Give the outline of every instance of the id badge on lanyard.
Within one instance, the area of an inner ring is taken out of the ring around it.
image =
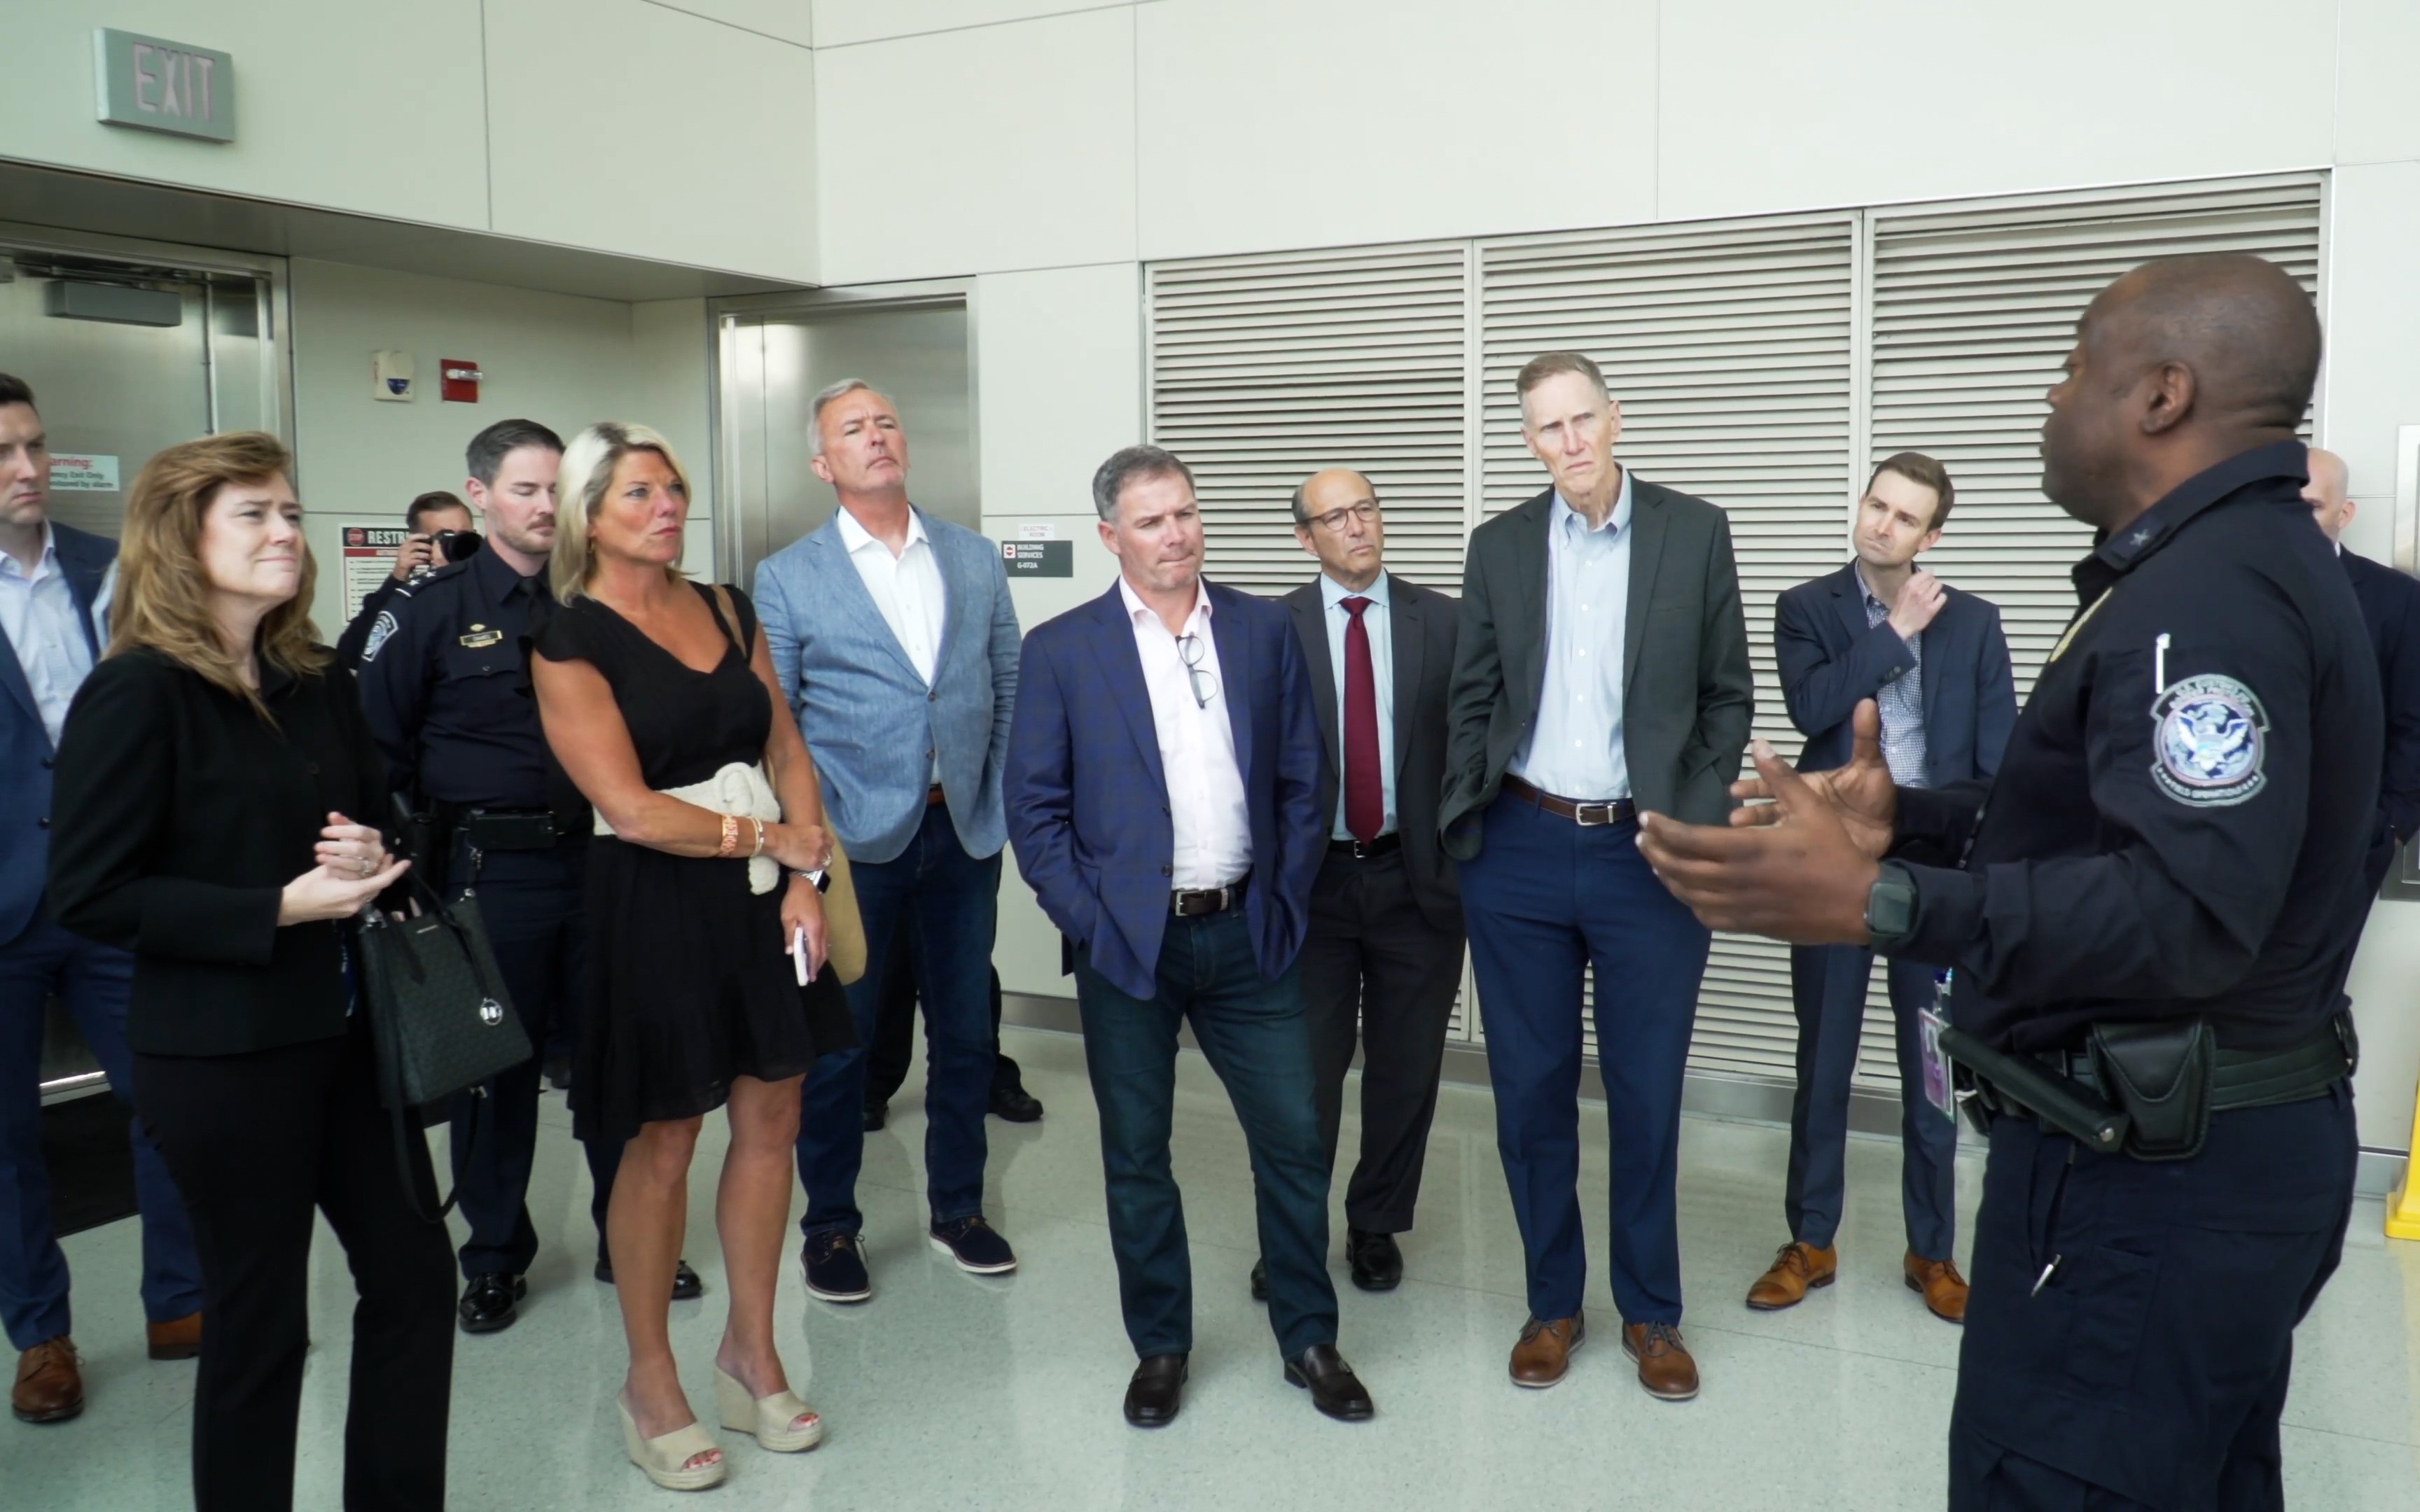
[[[1957,1118],[1957,1103],[1948,1057],[1941,1047],[1941,1032],[1948,1026],[1952,971],[1947,968],[1935,970],[1932,1002],[1919,1010],[1920,1059],[1926,1101],[1953,1120]]]

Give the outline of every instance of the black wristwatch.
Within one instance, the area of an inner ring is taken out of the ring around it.
[[[1889,955],[1914,938],[1917,918],[1917,894],[1912,874],[1903,863],[1885,860],[1869,892],[1863,918],[1869,935],[1869,948],[1878,953]]]

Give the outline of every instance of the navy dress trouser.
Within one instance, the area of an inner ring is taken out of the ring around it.
[[[1109,1226],[1125,1322],[1138,1357],[1189,1352],[1193,1344],[1190,1263],[1181,1196],[1172,1172],[1171,1140],[1176,1113],[1175,1069],[1180,1024],[1189,1020],[1203,1056],[1224,1086],[1244,1132],[1254,1179],[1260,1252],[1268,1272],[1270,1323],[1285,1359],[1337,1337],[1338,1302],[1326,1263],[1329,1172],[1314,1107],[1311,1049],[1296,962],[1273,980],[1261,973],[1244,912],[1234,908],[1213,916],[1170,919],[1156,965],[1156,994],[1139,1000],[1106,980],[1079,952],[1076,971],[1087,1067],[1099,1113]]]
[[[1844,1203],[1846,1126],[1872,955],[1856,946],[1793,947],[1791,957],[1798,1040],[1785,1208],[1792,1237],[1819,1249],[1832,1247]],[[1893,961],[1886,965],[1901,1092],[1902,1205],[1909,1250],[1923,1259],[1950,1259],[1954,1236],[1956,1122],[1928,1101],[1923,1086],[1919,1014],[1934,998],[1933,970],[1922,964]]]
[[[2351,1091],[2345,1083],[2316,1100],[2214,1114],[2200,1155],[2163,1164],[2086,1153],[2072,1140],[2020,1117],[1995,1121],[1975,1238],[1972,1283],[1950,1430],[1950,1512],[2129,1512],[2140,1508],[2265,1512],[2282,1507],[2279,1421],[2289,1385],[2293,1331],[2336,1267],[2351,1203],[2357,1149]]]
[[[71,1015],[120,1103],[132,1109],[130,1061],[124,1033],[133,961],[128,953],[83,940],[39,914],[15,939],[0,946],[0,1319],[12,1348],[21,1350],[71,1331],[69,1270],[52,1226],[50,1180],[42,1151],[39,1081],[47,1002],[54,994]],[[201,1309],[202,1280],[188,1212],[150,1132],[130,1113],[135,1194],[142,1223],[142,1299],[147,1320],[165,1323]]]
[[[1612,1295],[1624,1323],[1679,1322],[1683,1307],[1676,1212],[1676,1183],[1681,1103],[1696,1001],[1711,942],[1710,933],[1657,880],[1637,849],[1636,822],[1586,827],[1506,795],[1486,810],[1481,853],[1459,869],[1497,1117],[1499,1148],[1526,1254],[1530,1313],[1548,1321],[1579,1313],[1585,1289],[1586,1257],[1577,1189],[1583,971],[1595,971],[1594,1019],[1611,1149],[1609,1253]]]

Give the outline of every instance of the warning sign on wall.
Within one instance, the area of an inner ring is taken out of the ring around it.
[[[357,616],[368,596],[392,574],[396,551],[409,533],[403,526],[348,524],[342,528],[342,569],[346,621]]]

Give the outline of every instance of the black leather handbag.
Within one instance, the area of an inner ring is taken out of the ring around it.
[[[487,1082],[532,1058],[533,1046],[512,1006],[473,895],[447,902],[416,877],[412,880],[425,911],[399,920],[365,907],[356,939],[376,1057],[380,1096],[392,1119],[398,1172],[417,1213],[430,1222],[442,1221],[458,1197],[458,1187],[433,1214],[427,1211],[410,1158],[411,1142],[422,1138],[417,1110],[474,1089],[484,1096]],[[474,1118],[470,1138],[475,1143],[482,1120]]]

